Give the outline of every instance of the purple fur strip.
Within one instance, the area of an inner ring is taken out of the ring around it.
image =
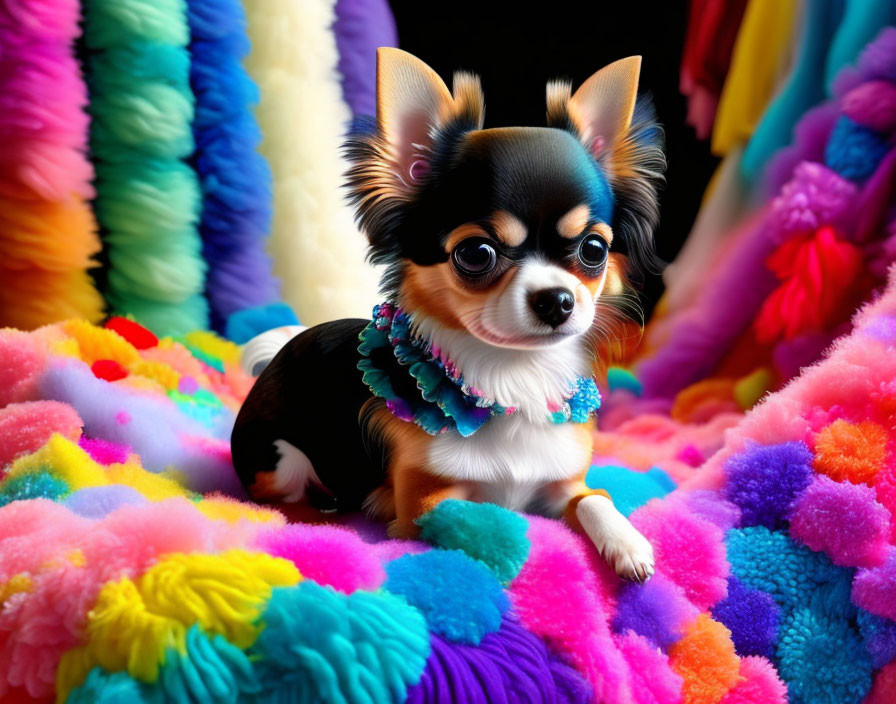
[[[342,81],[343,97],[354,115],[376,115],[376,48],[384,46],[397,46],[397,31],[391,10],[386,0],[338,0],[336,6],[336,18],[334,30],[340,56],[338,68]]]
[[[794,143],[778,151],[770,161],[763,177],[762,191],[767,198],[773,197],[792,177],[797,166],[804,161],[823,162],[825,148],[829,135],[840,112],[838,105],[832,101],[808,111],[796,126],[794,132]]]
[[[674,336],[654,357],[643,361],[636,373],[642,383],[644,398],[660,397],[672,398],[681,390],[693,383],[710,375],[737,337],[750,325],[762,303],[776,286],[777,280],[765,266],[765,261],[775,247],[765,229],[766,212],[762,211],[759,216],[738,239],[717,271],[712,274],[695,305],[676,321]],[[728,305],[719,305],[722,300]]]
[[[580,674],[549,651],[544,642],[518,624],[513,617],[505,616],[500,629],[485,636],[478,647],[449,642],[435,634],[431,634],[431,651],[421,680],[409,690],[405,702],[409,704],[435,704],[457,702],[469,704],[521,704],[525,702],[554,702],[572,704],[591,702],[591,688]]]

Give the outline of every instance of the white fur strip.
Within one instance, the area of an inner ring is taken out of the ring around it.
[[[245,65],[262,92],[257,117],[264,137],[260,149],[272,168],[274,188],[274,214],[268,248],[274,262],[274,272],[281,280],[284,300],[292,306],[303,323],[309,325],[344,317],[368,317],[377,299],[377,271],[365,262],[366,241],[355,225],[342,185],[347,165],[339,152],[351,114],[343,99],[337,68],[339,56],[333,29],[335,0],[244,0],[252,49]]]

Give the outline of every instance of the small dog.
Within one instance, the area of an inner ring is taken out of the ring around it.
[[[658,219],[657,191],[663,172],[662,134],[649,106],[636,100],[641,57],[621,59],[594,74],[573,94],[569,82],[554,81],[547,85],[547,127],[483,128],[484,99],[477,76],[456,72],[451,93],[432,68],[403,51],[384,47],[378,51],[376,127],[350,138],[345,149],[351,164],[347,182],[362,226],[369,238],[371,261],[386,266],[381,288],[389,302],[375,309],[373,320],[340,320],[316,326],[290,340],[260,375],[239,414],[231,437],[236,472],[255,498],[291,502],[306,500],[323,510],[366,510],[390,522],[391,535],[410,538],[418,532],[415,520],[445,498],[493,502],[512,509],[562,517],[589,536],[605,560],[625,579],[644,581],[654,572],[651,544],[615,508],[605,492],[585,486],[599,397],[594,383],[596,334],[625,289],[625,267],[641,267],[651,259],[652,232]]]

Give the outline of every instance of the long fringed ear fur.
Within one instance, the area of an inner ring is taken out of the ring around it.
[[[628,255],[637,271],[657,270],[659,261],[653,251],[653,233],[659,221],[658,190],[663,181],[665,163],[662,128],[656,122],[652,104],[646,99],[637,99],[637,89],[642,57],[634,56],[614,62],[595,73],[572,95],[570,82],[554,81],[547,84],[547,126],[568,130],[574,134],[597,161],[609,181],[615,198],[613,222],[614,246],[621,245],[620,252]]]
[[[411,54],[394,48],[384,47],[377,50],[377,114],[375,130],[365,134],[352,134],[343,149],[351,165],[346,177],[351,199],[356,208],[359,224],[367,234],[371,245],[370,258],[374,263],[386,262],[392,258],[396,244],[392,235],[400,218],[402,206],[410,202],[426,175],[441,143],[445,140],[482,127],[484,116],[484,100],[479,77],[465,72],[455,72],[452,93],[435,71]]]

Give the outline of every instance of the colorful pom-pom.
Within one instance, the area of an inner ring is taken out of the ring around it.
[[[727,481],[724,490],[726,497],[741,508],[740,526],[762,525],[770,528],[776,528],[783,524],[787,512],[793,499],[806,487],[812,474],[811,462],[812,456],[806,445],[797,441],[775,445],[753,445],[732,456],[726,461],[724,469]]]
[[[871,421],[851,423],[842,419],[838,419],[819,432],[815,439],[815,457],[813,465],[817,471],[830,477],[836,481],[849,481],[855,483],[872,483],[876,475],[883,468],[887,458],[888,434],[884,428]]]
[[[478,644],[486,634],[499,630],[502,614],[510,608],[507,597],[492,573],[483,563],[469,557],[459,550],[435,550],[420,554],[403,556],[387,564],[385,589],[394,594],[402,595],[409,603],[422,611],[430,628],[451,641]]]
[[[104,325],[105,328],[112,330],[117,333],[137,349],[141,350],[151,348],[158,345],[158,338],[148,329],[129,319],[118,316],[112,316]]]
[[[674,671],[683,677],[682,694],[684,700],[691,704],[717,704],[726,693],[735,686],[739,679],[739,670],[740,662],[734,650],[729,631],[721,624],[712,620],[707,614],[701,614],[682,639],[672,646],[669,651],[670,663]]]
[[[879,564],[885,559],[890,535],[890,513],[877,502],[874,489],[867,486],[835,481],[825,476],[817,476],[794,504],[791,520],[791,535],[814,550],[826,552],[837,565],[853,567],[863,566],[867,567]]]
[[[751,656],[742,659],[740,663],[739,675],[741,679],[721,700],[719,704],[788,704],[787,686],[781,680],[773,665],[764,658]]]
[[[482,504],[449,499],[441,502],[435,508],[418,519],[422,539],[448,550],[456,549],[464,551],[470,557],[481,561],[491,568],[500,582],[508,583],[518,574],[528,555],[530,543],[526,535],[528,524],[522,516],[494,504]]]
[[[773,657],[778,635],[779,610],[771,596],[764,592],[746,587],[735,577],[730,577],[728,581],[728,595],[712,609],[713,618],[729,628],[736,652],[742,657],[755,655],[769,657]]]

